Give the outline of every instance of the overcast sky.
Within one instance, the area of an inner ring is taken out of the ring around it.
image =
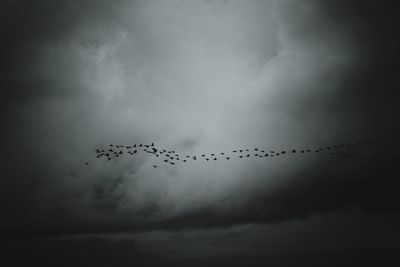
[[[62,246],[77,249],[99,243],[94,253],[103,254],[102,250],[119,251],[133,247],[141,261],[153,254],[181,262],[181,251],[201,262],[218,246],[220,255],[245,254],[249,251],[263,255],[277,251],[342,246],[398,247],[392,236],[399,237],[398,224],[397,163],[399,117],[397,69],[399,40],[397,36],[398,12],[393,6],[363,1],[305,1],[298,0],[244,1],[59,1],[42,0],[38,1],[5,1],[1,5],[1,113],[3,125],[2,176],[0,183],[2,218],[0,223],[2,235],[7,237],[6,247],[14,239],[53,237],[56,241],[42,244],[43,248]],[[372,162],[317,155],[290,155],[273,159],[234,160],[209,164],[198,161],[183,165],[160,164],[151,156],[124,157],[110,162],[96,159],[95,149],[117,144],[151,143],[189,155],[231,151],[235,149],[261,147],[267,149],[313,148],[375,139],[384,140],[378,144],[351,149],[351,153],[377,158]],[[124,254],[122,265],[131,260]],[[313,237],[311,243],[306,242],[308,234]],[[340,234],[337,241],[331,231]],[[263,244],[262,237],[272,241]]]

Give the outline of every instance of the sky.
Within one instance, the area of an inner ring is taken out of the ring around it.
[[[145,265],[241,266],[247,263],[285,267],[295,262],[301,266],[314,262],[335,266],[392,259],[399,251],[398,164],[399,134],[399,112],[396,68],[399,57],[398,12],[392,2],[291,0],[161,1],[93,1],[8,0],[0,4],[2,42],[0,46],[2,140],[2,173],[0,181],[2,250],[20,258],[51,265],[79,266],[91,263],[100,266],[131,266],[133,262]],[[289,149],[323,147],[379,139],[380,143],[352,148],[349,153],[377,158],[373,162],[316,154],[295,154],[269,159],[219,161],[211,164],[200,161],[174,165],[160,163],[150,156],[142,154],[110,161],[96,159],[95,148],[105,149],[111,144],[129,144],[150,143],[188,155],[225,152],[241,148]],[[87,256],[80,250],[91,250]]]

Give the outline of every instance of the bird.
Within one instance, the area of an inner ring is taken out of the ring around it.
[[[249,153],[248,155],[247,153],[246,157],[250,157]]]
[[[157,168],[157,166],[155,165],[152,166],[155,168]]]
[[[209,161],[209,158],[206,158],[206,161]]]
[[[229,158],[231,157],[226,157],[227,160],[231,159]]]
[[[287,151],[282,151],[281,154],[285,154],[286,152]]]
[[[233,150],[233,153],[237,153],[237,151],[235,150]]]
[[[151,146],[154,147],[154,143],[152,141]]]
[[[218,159],[216,158],[212,159],[215,161]]]
[[[111,147],[113,147],[113,144],[108,145]]]
[[[258,148],[254,148],[254,151],[258,151]]]
[[[170,162],[171,165],[175,165],[175,163],[174,162]]]
[[[243,158],[242,154],[241,156],[240,154],[239,158]]]
[[[240,152],[241,154],[243,151],[243,149],[239,150]]]
[[[89,165],[88,161],[87,163],[86,161],[85,165]]]
[[[186,162],[185,158],[183,161],[184,162]]]
[[[222,155],[224,155],[224,152],[219,153]]]
[[[212,153],[211,156],[214,156],[214,153]]]
[[[296,150],[294,149],[290,152],[295,153],[296,153]]]

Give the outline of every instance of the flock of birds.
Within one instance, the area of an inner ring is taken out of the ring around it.
[[[153,143],[149,144],[120,145],[110,144],[108,148],[102,149],[95,149],[97,159],[104,158],[109,161],[123,156],[128,154],[133,156],[139,153],[148,153],[160,159],[161,163],[173,165],[180,163],[187,163],[190,161],[200,161],[211,162],[221,160],[228,161],[235,158],[239,159],[260,158],[272,158],[292,154],[323,153],[333,156],[337,155],[346,158],[373,161],[377,159],[374,157],[352,154],[348,151],[356,147],[365,146],[387,142],[400,141],[397,139],[375,139],[373,140],[363,141],[347,144],[342,144],[320,147],[316,149],[306,148],[295,148],[279,150],[269,150],[261,148],[243,148],[237,149],[227,152],[218,152],[204,154],[188,155],[181,154],[176,151],[157,147]],[[159,165],[151,165],[156,169]],[[90,165],[87,161],[85,164]]]

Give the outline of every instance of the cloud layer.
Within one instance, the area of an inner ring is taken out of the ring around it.
[[[218,152],[243,147],[262,146],[266,148],[314,147],[371,138],[397,136],[396,80],[395,67],[398,43],[395,37],[395,14],[366,2],[362,4],[312,1],[202,1],[194,2],[172,1],[61,1],[10,1],[5,4],[1,34],[9,41],[1,43],[2,67],[2,116],[7,130],[2,133],[5,144],[3,156],[4,176],[0,183],[3,210],[7,214],[1,229],[12,229],[14,233],[59,233],[131,231],[160,228],[173,229],[222,226],[251,222],[271,223],[307,217],[313,214],[356,208],[366,212],[398,212],[394,189],[397,184],[392,173],[399,169],[385,160],[393,155],[391,144],[361,153],[380,154],[382,160],[372,165],[344,160],[311,156],[262,161],[215,164],[211,166],[195,163],[185,166],[150,168],[153,159],[141,157],[111,163],[94,161],[94,149],[113,143],[127,144],[151,142],[186,153]],[[89,160],[91,164],[87,167],[82,164]]]

